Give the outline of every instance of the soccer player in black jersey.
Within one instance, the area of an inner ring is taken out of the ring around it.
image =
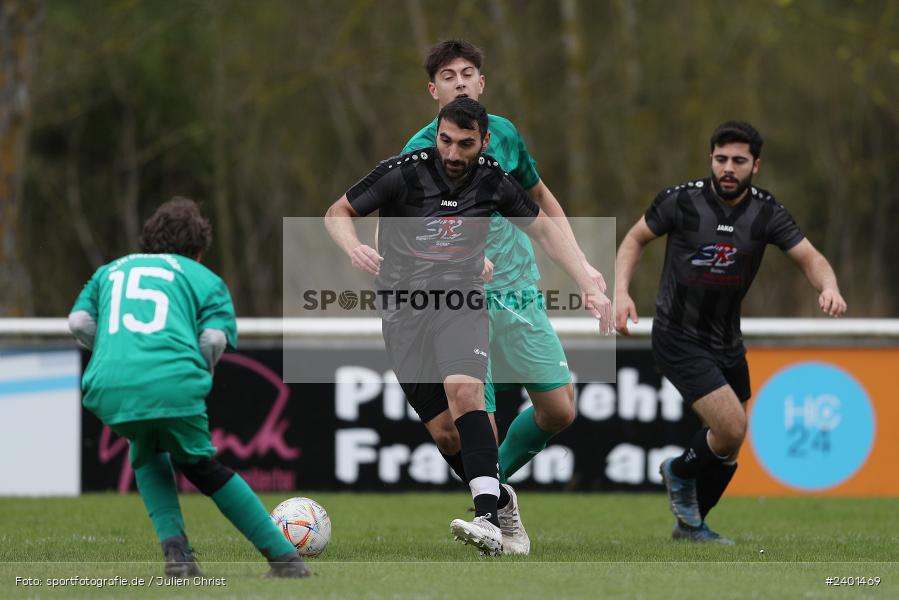
[[[628,294],[629,283],[644,246],[660,235],[668,235],[652,333],[653,356],[663,375],[671,381],[705,424],[694,436],[681,456],[662,462],[661,474],[667,488],[671,509],[677,519],[672,535],[676,539],[733,544],[707,527],[704,518],[721,497],[736,469],[736,459],[747,429],[745,404],[752,394],[740,325],[740,305],[758,270],[767,244],[775,244],[792,259],[819,293],[818,302],[822,312],[837,318],[847,310],[831,265],[802,234],[789,212],[770,192],[752,185],[752,176],[759,171],[762,137],[749,123],[730,121],[721,124],[711,136],[711,177],[664,189],[621,242],[616,261],[616,330],[627,335],[627,319],[637,323],[636,306]]]
[[[575,395],[565,351],[542,303],[519,301],[515,299],[539,297],[537,285],[540,275],[528,236],[504,219],[494,219],[488,238],[485,267],[493,279],[485,278],[487,294],[500,301],[492,303],[489,309],[491,354],[485,391],[486,408],[496,433],[496,392],[520,389],[522,382],[533,405],[519,412],[511,422],[499,447],[499,467],[502,488],[511,500],[500,499],[499,516],[505,554],[530,554],[530,540],[522,521],[516,494],[507,479],[539,454],[553,437],[569,426],[575,419]],[[509,119],[491,113],[487,118],[490,137],[487,153],[527,191],[530,198],[558,225],[583,261],[584,267],[604,293],[606,286],[602,274],[590,265],[574,236],[564,210],[542,178],[520,132]],[[465,39],[447,39],[437,43],[428,50],[424,66],[428,76],[427,90],[440,108],[462,95],[478,101],[484,91],[485,77],[481,70],[484,60],[483,51]],[[448,412],[428,422],[426,426],[440,452],[455,473],[464,479],[458,432]],[[403,153],[427,148],[436,144],[437,122],[435,117],[406,143]]]
[[[493,157],[483,154],[489,139],[487,111],[477,101],[463,96],[447,104],[439,113],[436,146],[403,154],[384,161],[329,208],[324,223],[330,234],[356,268],[375,274],[379,297],[389,298],[379,306],[385,343],[394,371],[409,401],[425,424],[448,410],[459,433],[464,474],[472,494],[476,515],[473,521],[452,520],[451,531],[459,539],[492,555],[504,551],[496,511],[504,491],[499,485],[497,441],[485,409],[484,388],[489,347],[487,303],[438,310],[435,304],[422,310],[409,303],[401,306],[401,294],[448,292],[464,290],[466,299],[472,292],[483,297],[484,287],[482,276],[490,217],[496,212],[509,219],[542,246],[549,256],[575,280],[585,297],[585,304],[600,321],[600,332],[611,332],[611,304],[585,269],[575,249],[557,225],[529,197],[514,178],[505,173]],[[380,210],[379,251],[360,242],[351,219],[371,213]]]

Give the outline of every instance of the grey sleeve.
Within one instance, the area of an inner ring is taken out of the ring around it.
[[[520,227],[527,227],[534,221],[540,212],[540,208],[533,202],[528,194],[515,179],[507,175],[503,175],[503,179],[500,185],[498,212],[505,217],[516,219],[516,225]]]
[[[214,371],[215,366],[221,357],[227,345],[227,339],[225,333],[218,329],[210,329],[208,328],[203,330],[199,337],[199,344],[200,350],[207,364],[210,374]]]
[[[93,347],[97,329],[97,324],[93,317],[86,310],[79,310],[70,314],[68,318],[68,324],[70,331],[77,341],[81,345],[90,351]]]
[[[768,238],[769,242],[778,246],[782,251],[786,252],[794,247],[805,238],[795,220],[789,211],[785,206],[774,200],[771,219],[768,223]]]
[[[393,157],[382,162],[364,178],[353,186],[346,192],[346,196],[353,209],[361,216],[365,216],[398,199],[400,195],[400,189],[399,184],[403,181],[401,176],[391,172],[394,166],[399,167],[395,170],[398,174],[401,170],[402,160],[397,160],[401,157]]]
[[[678,195],[669,188],[658,193],[650,206],[644,214],[646,224],[655,235],[660,236],[666,234],[676,227],[678,205],[676,199]]]

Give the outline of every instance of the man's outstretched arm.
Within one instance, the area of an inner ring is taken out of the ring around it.
[[[801,268],[810,283],[819,293],[818,304],[823,312],[833,317],[839,317],[847,311],[847,304],[840,293],[835,273],[828,261],[806,238],[785,253]]]
[[[584,296],[586,306],[600,322],[600,332],[604,334],[612,333],[612,323],[611,302],[604,294],[595,280],[588,275],[576,251],[573,246],[563,233],[558,225],[541,210],[531,224],[524,228],[525,232],[542,246],[551,259],[565,271],[578,285]]]
[[[377,275],[383,259],[374,248],[361,243],[357,235],[353,219],[360,216],[350,204],[345,194],[330,206],[324,218],[324,225],[329,234],[338,246],[349,256],[354,267],[363,271]]]
[[[629,295],[628,289],[638,262],[646,245],[657,237],[646,223],[644,216],[629,230],[619,247],[616,258],[615,279],[615,329],[625,335],[630,335],[627,326],[628,317],[635,324],[639,321],[634,301]]]
[[[549,188],[541,180],[526,191],[534,203],[538,205],[546,214],[554,220],[561,231],[575,250],[589,276],[596,282],[602,292],[606,292],[606,283],[601,273],[590,264],[588,259],[578,244],[571,226],[563,208]]]

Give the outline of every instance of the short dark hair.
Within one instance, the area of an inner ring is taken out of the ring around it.
[[[439,42],[430,48],[426,57],[424,67],[431,81],[433,81],[439,69],[458,57],[470,62],[480,71],[485,56],[482,50],[470,42],[460,39],[451,39]]]
[[[141,252],[153,254],[176,254],[195,259],[205,252],[212,240],[212,228],[208,220],[201,215],[199,207],[193,200],[181,197],[175,197],[162,204],[144,224],[140,240]]]
[[[763,139],[757,130],[750,123],[743,121],[726,121],[717,127],[713,133],[710,140],[710,151],[714,151],[714,147],[732,143],[747,143],[750,148],[750,152],[755,159],[759,158],[763,143]]]
[[[478,129],[482,141],[487,133],[488,125],[488,114],[484,106],[475,100],[464,96],[455,99],[443,107],[438,114],[438,129],[441,121],[447,120],[464,129]]]

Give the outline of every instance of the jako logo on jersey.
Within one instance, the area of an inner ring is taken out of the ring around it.
[[[729,266],[735,263],[735,256],[737,252],[736,246],[726,243],[710,243],[701,247],[691,259],[691,263],[696,266],[719,267],[724,267]]]
[[[474,351],[475,354],[480,355],[484,357],[487,357],[487,353],[478,348],[475,348]]]
[[[458,203],[457,201],[446,200],[442,200],[440,204],[440,206],[451,207],[457,207]]]
[[[718,233],[719,232],[726,232],[731,233],[734,231],[734,227],[731,225],[719,224],[717,228]]]

